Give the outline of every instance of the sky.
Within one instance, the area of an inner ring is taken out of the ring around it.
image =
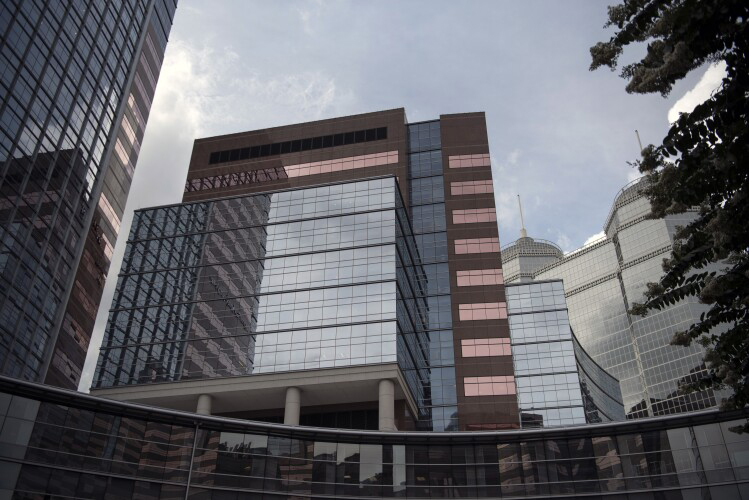
[[[660,142],[680,111],[689,111],[718,85],[724,70],[719,66],[699,68],[677,84],[669,96],[626,94],[624,80],[605,68],[590,73],[590,46],[609,39],[614,30],[604,28],[609,1],[514,1],[382,0],[375,2],[304,0],[269,1],[229,0],[179,0],[148,124],[80,386],[86,392],[91,381],[134,209],[180,202],[193,142],[197,138],[402,107],[411,122],[435,119],[441,114],[482,111],[486,113],[501,245],[519,238],[520,222],[516,195],[521,195],[526,228],[530,237],[551,240],[567,253],[602,235],[602,227],[617,191],[640,174],[628,164],[638,156],[637,129],[644,144]],[[628,63],[643,56],[644,46],[627,49],[619,62]]]

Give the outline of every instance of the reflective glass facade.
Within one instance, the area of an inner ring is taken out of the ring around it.
[[[421,291],[427,282],[395,177],[388,177],[143,210],[136,212],[94,380],[95,388],[398,362],[418,406],[428,417],[427,398],[430,385],[427,304]]]
[[[629,417],[655,416],[707,408],[717,405],[719,397],[711,390],[682,395],[677,392],[680,381],[689,381],[704,372],[703,352],[697,344],[687,348],[669,345],[674,333],[691,325],[706,308],[691,297],[661,311],[653,311],[645,318],[629,315],[628,310],[632,303],[643,301],[647,282],[657,282],[662,274],[661,261],[669,255],[676,225],[686,225],[694,216],[693,212],[652,220],[648,218],[650,211],[649,201],[642,193],[642,181],[635,181],[621,190],[615,200],[605,225],[606,237],[561,257],[556,246],[538,240],[530,247],[524,237],[502,249],[502,256],[507,283],[530,280],[563,279],[571,324],[580,343],[594,360],[620,381],[625,408]]]
[[[509,335],[484,115],[480,113],[442,115],[439,120],[408,124],[403,109],[398,109],[196,140],[181,205],[140,211],[136,216],[93,387],[109,397],[150,402],[151,388],[133,389],[128,386],[170,382],[188,390],[184,382],[251,375],[253,380],[291,380],[286,374],[307,371],[301,392],[301,421],[339,421],[349,402],[365,405],[355,411],[377,411],[377,386],[338,387],[342,395],[354,393],[345,402],[306,382],[340,368],[397,363],[398,429],[438,430],[519,428],[511,353],[487,357],[483,342],[509,342]],[[217,412],[277,422],[286,417],[283,395],[277,391],[262,397],[268,404],[252,411],[219,401]],[[161,405],[183,409],[196,405],[201,394],[193,392],[178,402],[157,399]],[[477,348],[463,360],[463,341],[473,341]],[[389,181],[388,191],[367,187]],[[313,410],[328,415],[311,417]]]
[[[137,211],[95,380],[96,387],[164,381],[396,361],[396,267],[407,278],[395,240],[403,237],[396,211],[399,197],[395,179],[388,178]]]
[[[562,281],[556,281],[511,285],[506,287],[513,357],[521,422],[523,427],[550,427],[625,420],[625,415],[618,381],[595,363],[580,345],[571,330]]]
[[[0,379],[0,494],[21,498],[51,497],[168,499],[175,498],[218,499],[381,498],[577,498],[635,500],[686,499],[749,499],[749,436],[729,430],[745,422],[747,413],[713,411],[681,416],[570,428],[503,432],[393,433],[290,427],[218,417],[211,417],[111,401],[69,391]]]
[[[445,186],[443,174],[443,159],[441,147],[441,129],[439,120],[408,125],[409,153],[408,161],[409,185],[409,197],[415,237],[420,251],[423,245],[429,247],[429,251],[422,251],[426,281],[425,298],[429,316],[427,336],[429,345],[430,384],[427,391],[427,402],[433,430],[458,430],[457,394],[456,389],[454,341],[452,327],[452,303],[450,293],[450,273],[448,261],[445,202]]]
[[[140,147],[176,5],[174,0],[128,0],[87,2],[8,1],[0,4],[0,265],[0,374],[69,387],[77,386]]]

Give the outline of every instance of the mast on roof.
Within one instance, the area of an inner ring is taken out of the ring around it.
[[[520,215],[521,221],[521,231],[520,229],[521,238],[526,238],[527,236],[527,232],[524,225],[524,219],[523,215],[521,202],[519,194],[517,196]]]
[[[639,146],[640,150],[641,155],[642,154],[643,148],[638,130],[636,129],[635,131]]]

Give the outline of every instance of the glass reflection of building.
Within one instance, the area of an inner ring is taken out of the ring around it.
[[[96,388],[345,367],[397,362],[420,412],[429,415],[424,401],[429,389],[429,345],[425,325],[429,317],[422,288],[426,279],[395,177],[373,179],[137,211],[94,384]]]
[[[135,219],[107,337],[113,343],[103,345],[95,387],[252,374],[340,366],[395,358],[395,324],[367,324],[395,318],[396,240],[396,188],[394,179],[374,180],[200,202],[138,211]],[[315,208],[301,215],[290,213],[290,209],[307,201]],[[349,213],[340,202],[355,203],[364,214]],[[336,326],[350,323],[354,317],[363,323],[360,328]],[[170,341],[169,347],[155,350],[154,342]],[[133,325],[138,325],[138,337],[132,336]],[[162,349],[179,355],[164,357]],[[128,364],[113,364],[113,360],[128,360]]]
[[[402,109],[196,140],[182,205],[140,210],[135,218],[94,381],[94,392],[108,397],[259,420],[338,427],[437,430],[518,428],[519,422],[511,352],[462,358],[462,341],[509,338],[486,130],[483,113],[444,115],[438,120],[408,125]],[[487,372],[503,381],[476,393],[473,381]]]
[[[618,381],[592,360],[580,345],[570,327],[562,280],[509,285],[506,287],[511,340],[500,348],[512,349],[521,421],[523,427],[547,427],[618,421],[626,419]],[[496,349],[501,347],[489,344],[483,348]]]
[[[50,2],[12,1],[0,3],[0,214],[0,374],[67,387],[77,387],[113,250],[156,85],[175,8],[174,0],[130,0],[91,2]]]
[[[142,499],[201,498],[205,499],[392,498],[576,498],[656,500],[749,499],[749,436],[730,430],[746,423],[746,411],[720,412],[716,410],[610,424],[503,432],[382,432],[296,427],[201,415],[102,399],[79,393],[0,377],[0,495],[17,498],[135,498]]]
[[[501,249],[507,283],[526,282],[532,279],[540,280],[563,279],[571,324],[580,343],[594,360],[620,381],[624,404],[629,418],[661,415],[698,410],[716,406],[718,397],[710,390],[684,395],[678,392],[679,381],[694,380],[705,372],[702,349],[696,344],[688,348],[669,345],[674,333],[691,325],[706,308],[692,297],[644,317],[631,316],[627,311],[633,302],[643,302],[647,282],[658,281],[662,273],[661,261],[669,255],[676,226],[689,224],[695,214],[690,211],[660,219],[649,219],[650,205],[642,190],[642,180],[627,184],[617,195],[605,224],[605,237],[563,256],[554,244],[523,237]]]

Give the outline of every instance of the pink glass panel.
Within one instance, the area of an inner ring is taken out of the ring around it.
[[[110,223],[112,227],[115,231],[115,233],[119,233],[120,226],[121,222],[119,217],[114,210],[111,204],[104,193],[102,193],[99,200],[99,207],[101,211],[105,216]]]
[[[398,164],[398,150],[385,152],[298,164],[289,165],[284,167],[271,167],[230,174],[225,174],[188,180],[185,187],[185,191],[193,191],[216,188],[222,184],[227,185],[232,176],[240,175],[235,185],[263,182],[273,180],[321,174],[374,166]]]
[[[479,209],[475,209],[453,210],[453,223],[456,224],[476,223],[487,222],[492,222],[497,220],[496,212],[494,208],[481,208]]]
[[[461,339],[461,345],[462,357],[500,356],[507,356],[511,355],[511,351],[510,340],[506,338],[487,338],[483,339]]]
[[[490,154],[473,154],[471,155],[457,155],[449,156],[448,160],[449,168],[457,168],[480,167],[490,166]]]
[[[476,238],[472,239],[463,239],[455,240],[455,250],[457,254],[489,253],[494,252],[499,252],[499,242],[498,238]]]
[[[503,284],[503,274],[502,269],[498,268],[492,269],[484,269],[474,270],[458,271],[456,272],[457,282],[457,286],[461,287],[466,286],[499,285]]]
[[[515,385],[513,376],[490,376],[486,377],[464,377],[464,392],[465,396],[487,396],[510,395],[516,393]]]
[[[465,396],[477,396],[479,395],[478,388],[478,384],[465,384]]]
[[[485,303],[459,304],[459,320],[464,321],[490,320],[499,319],[506,319],[507,315],[505,302],[498,302],[494,303]]]
[[[492,180],[480,180],[474,181],[451,182],[451,195],[455,196],[476,194],[493,193],[493,184]]]

